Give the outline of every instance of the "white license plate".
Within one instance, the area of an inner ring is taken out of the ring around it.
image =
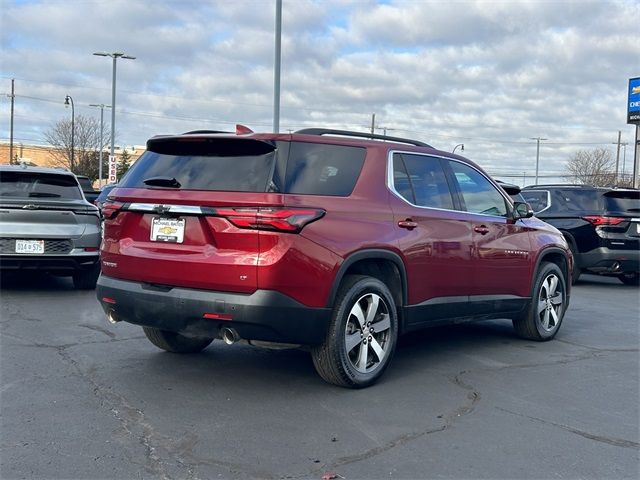
[[[175,218],[154,217],[152,220],[151,235],[150,237],[151,241],[174,243],[182,243],[184,239],[185,219]]]
[[[15,248],[15,252],[19,254],[44,254],[44,240],[16,240]]]

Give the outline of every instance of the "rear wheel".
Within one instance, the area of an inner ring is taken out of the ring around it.
[[[156,346],[164,350],[175,353],[194,353],[202,351],[205,348],[213,341],[213,338],[204,337],[198,338],[187,337],[178,333],[159,329],[152,327],[143,327],[143,330],[148,339]]]
[[[517,334],[522,338],[539,341],[544,341],[552,339],[558,331],[562,322],[566,306],[566,280],[562,271],[556,264],[545,262],[540,266],[534,282],[530,304],[525,313],[521,316],[513,319],[513,324]]]
[[[72,278],[73,278],[74,288],[79,289],[88,290],[95,289],[96,285],[100,272],[100,264],[98,261],[94,266],[86,270],[79,270],[73,273]]]
[[[640,276],[639,272],[626,272],[618,276],[618,278],[624,285],[639,286],[640,284]]]
[[[323,344],[312,349],[313,363],[318,373],[325,381],[342,387],[359,388],[371,385],[379,379],[389,364],[396,347],[398,332],[398,323],[396,307],[391,293],[386,285],[376,278],[358,275],[349,275],[343,282],[337,296],[329,329]]]

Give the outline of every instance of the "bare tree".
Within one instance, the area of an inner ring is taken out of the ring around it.
[[[100,126],[99,121],[92,117],[76,115],[74,124],[74,165],[71,164],[72,141],[71,120],[67,119],[60,120],[44,134],[47,141],[53,148],[54,165],[68,168],[77,174],[86,175],[94,181],[98,176],[100,148],[104,148],[110,141],[110,135],[106,131],[101,146],[100,137]],[[108,155],[103,155],[103,171],[107,171]]]
[[[597,186],[611,186],[615,184],[615,162],[613,156],[610,151],[604,148],[599,148],[592,150],[579,150],[570,158],[567,164],[567,169],[569,173],[565,179],[574,183],[585,184]]]

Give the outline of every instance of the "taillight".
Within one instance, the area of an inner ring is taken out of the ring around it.
[[[113,219],[118,213],[122,208],[125,204],[118,202],[106,201],[103,205],[102,210],[102,214],[104,219]]]
[[[325,213],[323,209],[303,208],[284,208],[227,208],[215,209],[215,213],[219,216],[224,217],[237,227],[251,229],[276,231],[294,233],[301,231],[304,226],[322,217]]]
[[[598,216],[584,216],[583,219],[589,222],[595,226],[604,226],[617,225],[625,221],[625,218],[616,217]]]

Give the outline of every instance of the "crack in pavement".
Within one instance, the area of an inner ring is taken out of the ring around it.
[[[636,449],[640,448],[640,443],[629,440],[594,434],[565,425],[520,413],[515,412],[499,407],[494,407],[498,410],[515,416],[526,418],[546,425],[551,425],[572,433],[583,437],[587,439],[618,447]]]
[[[462,380],[462,376],[473,372],[494,371],[513,369],[533,368],[557,365],[564,365],[605,356],[609,353],[625,353],[638,351],[638,349],[594,349],[588,352],[553,361],[480,368],[472,370],[463,370],[456,374],[448,377],[449,381],[468,392],[465,403],[449,413],[437,418],[445,418],[442,426],[399,436],[380,446],[372,448],[361,453],[348,456],[341,457],[332,462],[298,475],[282,477],[287,479],[298,478],[303,478],[329,470],[335,470],[339,467],[371,458],[397,447],[402,446],[412,441],[425,436],[445,431],[453,426],[457,419],[473,413],[477,404],[481,400],[482,396],[478,389]],[[584,432],[565,426],[530,417],[535,420],[552,424],[587,438],[629,448],[636,448],[635,442],[631,442],[631,446],[626,444],[627,440],[609,439]],[[614,442],[625,443],[619,445]]]
[[[192,450],[198,442],[198,437],[193,434],[187,434],[186,438],[176,440],[171,437],[158,433],[150,421],[148,421],[143,410],[135,407],[127,400],[125,396],[112,390],[111,386],[105,386],[95,379],[95,369],[83,370],[80,364],[71,355],[67,349],[76,346],[81,346],[90,343],[107,343],[119,341],[115,339],[98,342],[89,342],[51,347],[55,349],[64,361],[74,369],[77,376],[90,384],[94,395],[100,400],[101,407],[108,411],[120,424],[127,436],[138,439],[145,451],[145,460],[143,464],[131,458],[132,463],[139,465],[155,477],[167,480],[172,478],[167,469],[171,464],[171,460],[164,460],[159,451],[162,451],[175,462],[176,466],[186,471],[186,475],[179,475],[179,478],[198,479],[195,470],[197,466],[206,465],[227,469],[230,474],[242,473],[257,479],[272,478],[269,473],[257,470],[250,465],[233,463],[198,457]]]

